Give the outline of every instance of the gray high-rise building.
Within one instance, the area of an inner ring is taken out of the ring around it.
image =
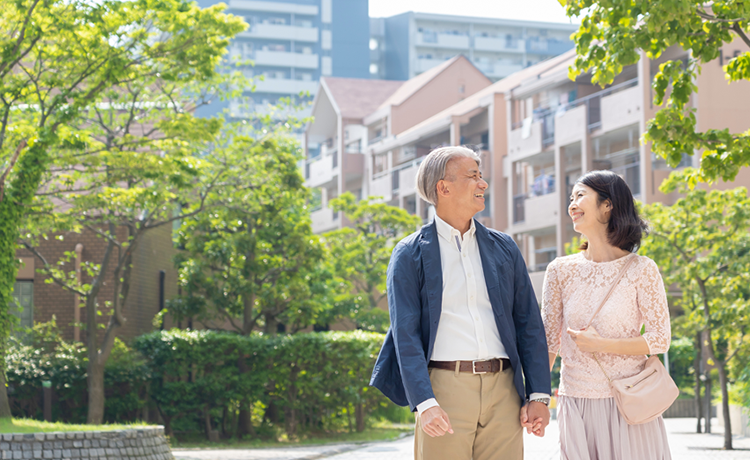
[[[370,74],[373,78],[395,80],[409,79],[459,54],[463,54],[489,78],[496,81],[525,68],[571,49],[574,45],[569,37],[579,26],[571,24],[552,23],[407,12],[396,16],[370,19]]]
[[[255,113],[264,113],[282,97],[295,96],[302,92],[316,93],[320,76],[331,76],[355,78],[370,78],[368,46],[370,35],[369,31],[368,0],[269,0],[263,1],[241,0],[229,0],[227,12],[242,17],[250,26],[246,31],[239,34],[230,46],[231,58],[253,61],[254,65],[243,69],[247,77],[263,76],[263,80],[256,79],[254,92],[248,90],[241,99],[231,101],[229,105],[231,116],[245,117]],[[219,2],[215,0],[198,0],[199,6],[206,7]],[[209,113],[226,107],[215,103]]]

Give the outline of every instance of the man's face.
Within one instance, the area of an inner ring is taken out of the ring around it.
[[[470,217],[485,209],[485,201],[484,194],[489,185],[483,178],[476,161],[470,158],[464,157],[451,159],[446,167],[445,184],[444,184],[448,191],[448,195],[444,197],[440,196],[440,200],[444,200],[452,209],[465,211]]]

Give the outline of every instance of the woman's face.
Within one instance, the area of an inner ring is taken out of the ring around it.
[[[570,197],[570,201],[568,209],[568,213],[572,220],[575,231],[589,237],[598,232],[606,232],[606,227],[608,222],[611,206],[609,199],[597,204],[598,196],[596,191],[581,183],[576,183]]]

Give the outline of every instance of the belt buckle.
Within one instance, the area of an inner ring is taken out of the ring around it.
[[[487,362],[487,360],[472,360],[472,373],[475,375],[487,374],[487,371],[480,372],[476,370],[476,363],[479,362]]]

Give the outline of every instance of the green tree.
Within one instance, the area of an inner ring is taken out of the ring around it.
[[[683,329],[700,332],[702,345],[707,353],[709,366],[715,366],[718,372],[721,389],[725,431],[723,448],[732,449],[731,426],[729,416],[728,372],[730,363],[743,348],[743,341],[750,325],[750,234],[747,230],[750,226],[750,202],[745,188],[723,191],[690,190],[683,176],[695,173],[690,171],[684,173],[673,173],[660,188],[666,193],[676,190],[684,195],[672,207],[657,203],[644,206],[644,215],[651,222],[651,234],[644,240],[641,253],[652,258],[660,268],[665,279],[665,284],[678,286],[683,295],[675,300],[685,311],[686,319],[680,322]],[[686,336],[692,340],[693,333]]]
[[[15,1],[3,0],[0,24],[0,158],[4,164],[4,171],[0,177],[0,316],[0,371],[5,368],[4,362],[11,319],[9,309],[17,268],[15,254],[20,224],[46,170],[54,147],[81,145],[86,141],[67,128],[82,109],[91,105],[109,87],[135,80],[144,75],[161,75],[166,81],[191,75],[201,79],[213,75],[218,61],[228,45],[228,39],[242,29],[244,23],[221,13],[221,7],[202,9],[181,0],[106,0],[95,2],[76,0],[21,0]],[[10,416],[4,371],[0,375],[0,418]]]
[[[207,197],[208,212],[183,220],[176,239],[183,250],[177,257],[183,296],[169,303],[170,313],[178,320],[189,318],[199,321],[209,328],[218,328],[227,323],[239,334],[248,335],[258,327],[266,334],[274,336],[282,324],[291,334],[314,323],[326,307],[324,273],[320,268],[325,249],[311,229],[309,213],[305,205],[308,193],[296,162],[301,159],[298,143],[291,137],[285,124],[294,125],[294,119],[275,124],[270,118],[262,122],[259,129],[253,129],[241,124],[221,136],[224,142],[212,151],[211,156],[220,157],[230,168],[220,186]],[[253,400],[240,401],[238,430],[240,435],[252,433],[249,408]],[[240,358],[238,365],[242,374],[250,371],[246,359]],[[269,410],[276,417],[275,406]]]
[[[580,17],[581,26],[574,35],[577,56],[570,74],[571,78],[581,73],[591,72],[593,84],[609,85],[625,66],[635,64],[639,59],[639,51],[643,51],[649,59],[656,59],[671,46],[678,46],[687,51],[689,57],[686,65],[679,61],[668,61],[662,64],[652,83],[655,104],[663,107],[647,125],[645,139],[652,142],[652,150],[674,168],[680,163],[683,154],[703,151],[700,168],[685,177],[693,187],[698,181],[733,180],[741,167],[750,165],[750,131],[742,133],[731,133],[727,130],[712,129],[704,132],[696,131],[696,111],[689,106],[690,96],[699,89],[693,82],[702,65],[719,57],[722,46],[738,38],[749,48],[748,28],[750,23],[750,2],[730,0],[705,1],[701,0],[670,1],[664,0],[560,0],[570,17]],[[724,70],[729,81],[750,80],[750,50],[730,59]]]
[[[220,89],[237,84],[238,77],[232,74],[218,74],[208,80],[188,74],[183,77],[171,81],[155,76],[146,75],[125,85],[119,85],[104,91],[96,103],[81,112],[71,130],[87,137],[85,148],[61,150],[56,156],[38,194],[22,243],[40,260],[48,280],[80,295],[86,311],[88,402],[88,423],[101,423],[104,412],[104,369],[114,345],[117,331],[126,321],[125,311],[133,273],[133,255],[145,235],[159,228],[170,230],[173,222],[199,213],[204,209],[206,197],[227,171],[226,165],[196,158],[196,154],[209,146],[219,132],[221,120],[194,117],[195,109],[214,97],[216,92],[229,97],[234,91]],[[107,246],[100,260],[84,264],[86,278],[80,282],[70,263],[75,254],[72,250],[55,264],[35,241],[54,233],[61,240],[63,232],[91,232],[104,240]],[[99,295],[106,279],[112,278],[113,298],[102,305]],[[100,317],[109,318],[102,337],[98,325]],[[214,88],[212,93],[201,91],[200,86]]]
[[[329,202],[329,206],[336,212],[341,212],[350,226],[324,234],[324,238],[330,252],[330,271],[335,278],[338,291],[334,298],[335,308],[335,315],[351,319],[360,329],[378,332],[385,332],[389,324],[388,312],[377,307],[386,298],[386,272],[392,251],[398,241],[416,230],[421,223],[421,219],[401,208],[388,205],[378,201],[375,197],[357,202],[353,194],[347,192]]]

